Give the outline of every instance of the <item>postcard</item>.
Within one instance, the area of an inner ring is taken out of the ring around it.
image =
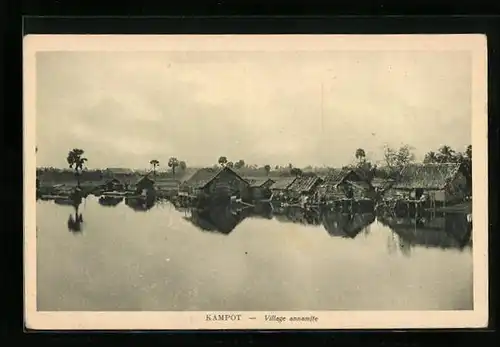
[[[486,327],[488,318],[487,40],[485,35],[452,35],[29,35],[24,38],[24,251],[26,328],[36,330],[91,330],[372,329],[451,328]]]

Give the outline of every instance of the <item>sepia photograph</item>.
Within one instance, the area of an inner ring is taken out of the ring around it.
[[[29,35],[24,40],[25,294],[27,327],[37,329],[287,329],[479,327],[487,324],[488,292],[486,37],[479,35],[287,35],[153,36]]]

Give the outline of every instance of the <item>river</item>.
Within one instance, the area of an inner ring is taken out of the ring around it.
[[[37,201],[37,306],[39,311],[234,311],[347,310],[471,310],[473,302],[471,226],[464,215],[448,215],[416,221],[408,218],[376,218],[370,215],[347,216],[343,215],[304,216],[302,211],[289,211],[284,215],[273,215],[268,211],[236,215],[219,211],[211,211],[203,214],[177,209],[169,203],[157,203],[149,209],[132,209],[122,201],[115,206],[101,206],[95,197],[88,197],[79,207],[77,216],[74,208],[45,201]]]

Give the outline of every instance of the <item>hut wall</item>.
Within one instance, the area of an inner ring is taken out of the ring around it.
[[[222,171],[218,176],[211,181],[207,187],[207,191],[209,194],[224,195],[241,195],[242,192],[244,192],[248,185],[245,181],[241,179],[236,175],[228,171]]]
[[[444,190],[431,190],[427,192],[426,192],[429,196],[431,200],[433,200],[437,202],[444,202],[446,199],[446,195]]]
[[[140,192],[144,190],[150,191],[154,190],[154,182],[151,180],[147,179],[143,179],[136,183],[136,191]]]
[[[445,198],[447,202],[456,202],[461,201],[465,198],[467,190],[467,180],[465,176],[462,172],[459,172],[454,178],[451,182],[446,185]]]

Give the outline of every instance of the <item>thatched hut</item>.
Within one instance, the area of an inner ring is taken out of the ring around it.
[[[467,180],[464,166],[460,163],[434,163],[430,164],[412,164],[407,166],[402,170],[399,178],[384,195],[384,200],[417,201],[421,201],[424,205],[432,207],[448,205],[458,203],[463,201],[467,195]]]
[[[326,176],[324,181],[317,189],[317,197],[321,204],[329,206],[338,207],[342,210],[355,208],[360,207],[363,211],[374,208],[374,200],[376,196],[375,190],[372,185],[353,169],[343,169],[338,171],[336,170]]]
[[[244,179],[248,182],[248,186],[243,197],[244,201],[251,202],[267,200],[271,198],[272,192],[270,188],[275,182],[275,181],[267,177],[263,178],[259,178],[245,177]]]
[[[241,197],[242,193],[248,189],[249,183],[229,167],[224,167],[219,169],[207,168],[200,169],[182,183],[179,190],[186,192],[193,196],[218,197],[216,196],[233,197]]]

